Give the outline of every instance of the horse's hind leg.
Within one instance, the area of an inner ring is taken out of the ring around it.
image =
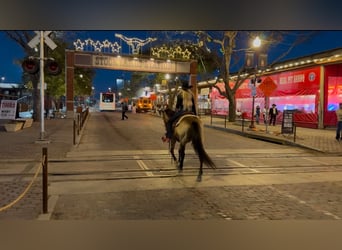
[[[180,145],[178,153],[179,153],[178,167],[179,172],[182,172],[183,168],[183,164],[185,156],[185,146],[181,145]]]
[[[199,172],[197,178],[197,182],[201,182],[202,181],[203,167],[203,163],[201,160],[200,165],[200,167]]]
[[[177,161],[177,159],[174,153],[175,143],[173,142],[171,142],[170,147],[170,152],[172,157],[174,161]]]

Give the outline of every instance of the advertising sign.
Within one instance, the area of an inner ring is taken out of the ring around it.
[[[0,111],[0,119],[15,119],[16,117],[16,113],[17,101],[15,100],[1,100]]]
[[[294,110],[284,110],[283,112],[283,116],[281,132],[283,134],[293,134],[294,130]]]

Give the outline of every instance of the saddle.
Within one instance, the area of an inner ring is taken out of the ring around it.
[[[192,113],[194,112],[188,111],[185,112],[173,122],[173,126],[172,127],[173,129],[178,126],[181,121],[186,117],[192,116],[196,117],[197,116]]]

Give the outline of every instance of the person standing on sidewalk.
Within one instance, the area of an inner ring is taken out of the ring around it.
[[[259,124],[261,111],[260,112],[260,107],[258,104],[256,107],[255,117],[256,119],[256,123]]]
[[[337,122],[336,137],[335,137],[337,141],[340,141],[342,138],[341,139],[342,123],[342,103],[339,103],[339,109],[336,110]]]
[[[265,105],[262,112],[263,114],[263,118],[265,126],[267,122],[267,116],[266,118],[267,112],[267,110],[266,105]]]
[[[272,106],[269,111],[270,120],[269,121],[269,125],[273,124],[273,126],[275,126],[276,120],[276,116],[278,115],[278,111],[276,107],[276,104],[272,104]]]
[[[122,119],[120,120],[124,120],[125,118],[128,119],[128,116],[125,114],[128,109],[128,107],[126,103],[125,102],[121,102],[122,114]]]

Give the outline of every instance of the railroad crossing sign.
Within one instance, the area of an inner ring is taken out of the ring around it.
[[[265,96],[270,96],[272,93],[277,87],[276,83],[273,81],[271,77],[267,76],[258,87],[261,89]]]
[[[49,36],[49,34],[53,31],[46,31],[42,32],[38,31],[35,31],[36,35],[28,44],[31,48],[33,48],[37,46],[40,43],[41,33],[43,34],[43,39],[46,44],[53,50],[57,47],[57,46]]]

